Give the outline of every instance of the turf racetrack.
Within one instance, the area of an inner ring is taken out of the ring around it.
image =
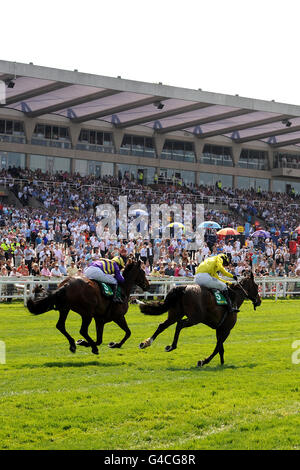
[[[131,306],[126,318],[133,333],[122,349],[108,349],[108,342],[120,340],[124,333],[112,323],[105,326],[103,343],[99,356],[94,356],[89,349],[78,347],[75,355],[70,352],[67,340],[54,328],[59,314],[53,311],[37,317],[31,316],[21,304],[0,305],[0,339],[6,343],[6,364],[0,364],[0,422],[0,449],[149,449],[153,450],[226,449],[300,449],[300,349],[300,302],[296,300],[271,301],[267,300],[255,312],[248,301],[243,305],[236,324],[225,344],[225,366],[220,366],[218,355],[203,370],[196,367],[197,361],[209,355],[215,346],[215,332],[202,324],[182,330],[177,350],[169,353],[164,352],[164,347],[172,342],[175,326],[171,327],[159,336],[149,349],[139,350],[138,344],[153,333],[157,326],[167,316],[151,317],[142,315],[137,306]],[[71,312],[67,321],[67,330],[79,340],[80,316]],[[93,323],[90,328],[91,336],[96,337]],[[292,344],[298,340],[298,349],[293,349]]]

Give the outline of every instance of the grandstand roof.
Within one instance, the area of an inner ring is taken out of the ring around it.
[[[39,118],[51,114],[63,117],[74,123],[81,124],[93,120],[105,121],[129,132],[135,126],[145,126],[160,134],[176,135],[182,131],[196,136],[200,139],[217,136],[224,136],[237,143],[243,143],[259,140],[270,145],[274,148],[293,145],[297,149],[300,145],[300,106],[228,95],[164,85],[160,83],[148,83],[84,73],[5,61],[0,61],[0,79],[8,85],[10,80],[14,83],[13,87],[6,86],[6,104],[0,105],[0,108],[16,110],[31,118]]]

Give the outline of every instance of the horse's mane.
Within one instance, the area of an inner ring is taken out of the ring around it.
[[[131,271],[134,266],[137,266],[137,263],[133,260],[126,264],[126,265],[123,272],[123,276],[125,276]]]

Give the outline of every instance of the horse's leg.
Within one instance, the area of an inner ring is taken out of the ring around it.
[[[96,343],[97,346],[101,345],[103,340],[103,334],[104,326],[105,322],[104,321],[99,319],[99,318],[95,316],[95,320],[97,336]]]
[[[227,338],[230,332],[230,328],[225,330],[221,329],[219,331],[218,329],[216,333],[217,337],[217,343],[215,348],[212,354],[204,360],[198,361],[198,367],[201,367],[210,362],[216,354],[220,353],[221,363],[223,366],[224,362],[224,349],[223,344],[224,342]]]
[[[76,351],[76,346],[75,341],[69,334],[66,330],[65,325],[66,319],[68,315],[69,311],[70,310],[60,310],[59,313],[59,319],[56,325],[56,328],[68,339],[70,346],[69,350],[73,353],[77,352]]]
[[[92,348],[92,351],[93,353],[98,355],[99,353],[98,349],[96,344],[88,334],[88,328],[91,322],[92,318],[92,316],[87,316],[83,314],[82,317],[82,323],[80,331],[81,336],[82,335]]]
[[[174,338],[171,346],[166,346],[165,351],[168,352],[169,352],[177,348],[177,344],[179,336],[180,333],[183,328],[189,327],[194,325],[196,323],[194,323],[190,320],[187,318],[185,319],[180,319],[177,323]]]
[[[222,366],[224,363],[224,348],[223,344],[227,338],[230,332],[230,330],[227,330],[224,332],[218,330],[216,331],[217,339],[219,342],[220,340],[219,352],[221,364]]]
[[[151,346],[152,342],[154,341],[156,337],[171,325],[175,323],[178,320],[173,318],[168,317],[166,321],[160,324],[154,334],[149,338],[140,343],[139,347],[140,349],[144,349],[147,347]]]
[[[109,347],[112,348],[120,348],[131,335],[131,332],[127,324],[125,317],[123,316],[116,320],[113,321],[119,326],[119,327],[125,331],[125,335],[123,339],[118,343],[112,342],[109,343]]]

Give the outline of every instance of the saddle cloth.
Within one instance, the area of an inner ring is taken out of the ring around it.
[[[220,291],[216,289],[211,289],[211,291],[214,295],[217,305],[227,305],[227,301],[221,292],[222,291]]]
[[[112,285],[101,282],[95,281],[99,286],[101,290],[101,291],[105,297],[109,297],[108,298],[113,296],[113,291],[111,286]],[[122,293],[121,288],[119,285],[117,288],[117,298],[120,299],[122,298]]]

